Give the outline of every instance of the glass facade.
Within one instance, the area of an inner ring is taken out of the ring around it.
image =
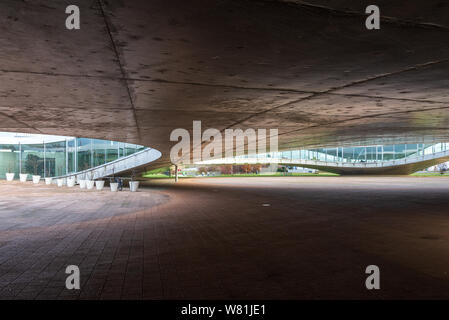
[[[0,179],[5,179],[7,172],[15,172],[15,179],[18,179],[20,173],[27,173],[31,175],[39,175],[42,177],[52,177],[64,175],[81,171],[104,164],[146,149],[145,147],[133,144],[103,140],[82,138],[62,137],[58,140],[52,139],[47,140],[45,136],[39,135],[40,141],[35,141],[32,143],[21,143],[19,138],[17,143],[3,143],[0,136]],[[32,134],[25,137],[30,138]]]
[[[374,163],[418,157],[426,155],[449,151],[449,143],[442,142],[434,144],[407,144],[385,145],[358,146],[350,147],[339,147],[295,150],[279,152],[275,152],[252,155],[243,155],[234,157],[233,159],[274,159],[282,161],[282,159],[291,160],[307,160],[338,163]],[[199,162],[203,164],[210,163],[221,163],[221,159],[209,160]]]
[[[19,144],[4,144],[0,146],[0,178],[5,178],[5,172],[14,172],[18,173],[20,169],[19,170],[20,162],[20,148]]]

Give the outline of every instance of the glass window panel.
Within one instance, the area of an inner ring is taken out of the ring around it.
[[[394,155],[395,159],[400,159],[405,157],[405,148],[406,148],[404,144],[400,144],[402,145],[394,145]]]
[[[77,171],[82,171],[90,168],[91,166],[92,161],[91,154],[91,139],[82,138],[78,138],[80,139],[77,139],[78,144],[77,157],[78,168]]]
[[[72,139],[67,141],[68,150],[67,148],[68,165],[68,173],[72,173],[76,171],[76,149],[75,147],[76,139]]]
[[[61,141],[59,142],[45,143],[45,176],[48,177],[60,176],[66,174],[66,141]]]
[[[21,145],[22,152],[21,156],[22,166],[21,173],[27,173],[31,175],[37,175],[44,176],[44,147],[43,143],[41,144],[25,144]]]
[[[394,152],[394,147],[391,145],[387,145],[383,146],[383,160],[386,161],[394,160],[394,155],[393,150]]]
[[[134,144],[130,144],[126,143],[125,146],[125,156],[128,156],[134,153],[136,148]]]
[[[110,162],[116,160],[118,157],[118,142],[109,141],[107,142],[106,151],[106,162]]]
[[[99,166],[105,163],[106,157],[106,142],[108,141],[100,140],[93,140],[93,163],[94,167]]]
[[[6,179],[6,173],[15,173],[15,179],[17,179],[19,174],[19,144],[0,144],[0,179]]]

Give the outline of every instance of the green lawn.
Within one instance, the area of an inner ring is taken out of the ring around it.
[[[278,172],[277,173],[264,175],[265,174],[232,174],[220,175],[216,177],[267,177],[294,176],[338,176],[337,174],[329,173],[301,173],[289,173],[285,174]]]
[[[146,178],[155,179],[173,179],[173,176],[169,177],[166,173],[170,172],[170,167],[162,167],[145,172],[142,177]],[[188,176],[190,177],[181,176],[178,178],[184,178],[207,177],[279,177],[285,175],[281,172],[277,172],[273,174],[262,175],[264,174],[226,174],[215,176]],[[449,171],[442,175],[438,172],[426,172],[414,173],[409,176],[417,177],[435,177],[439,176],[444,177],[449,177]],[[321,172],[317,174],[313,173],[288,173],[284,176],[338,176],[340,175],[326,172]]]
[[[214,176],[195,176],[187,177],[181,176],[178,178],[195,178],[222,177],[276,177],[287,176],[285,177],[292,176],[338,176],[337,174],[329,173],[293,173],[288,173],[285,175],[282,173],[277,172],[279,173],[265,175],[257,174],[226,174]],[[146,173],[142,176],[145,178],[158,179],[173,179],[174,177],[170,177],[166,175],[162,174]]]
[[[158,179],[172,178],[174,177],[170,177],[164,174],[156,174],[146,173],[141,176],[145,178]]]
[[[425,172],[421,173],[415,173],[410,176],[427,177],[436,177],[434,176],[448,177],[449,175],[449,174],[447,171],[446,173],[442,175],[438,172]]]
[[[278,173],[265,175],[261,174],[226,174],[214,176],[179,176],[179,178],[197,178],[220,177],[266,177],[297,176],[338,176],[338,174],[329,173],[325,172],[317,173],[287,173],[285,176],[283,173],[277,172]],[[157,179],[173,179],[174,176],[170,177],[162,173],[162,170],[158,169],[155,173],[155,171],[146,172],[143,176],[144,178]],[[414,173],[409,176],[422,177],[449,177],[449,171],[442,175],[438,172],[425,172],[421,173]]]

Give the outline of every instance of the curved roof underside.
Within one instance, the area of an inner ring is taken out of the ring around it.
[[[65,29],[67,1],[54,0],[16,1],[2,0],[0,6],[0,130],[88,137],[141,144],[159,149],[163,155],[158,164],[169,163],[170,133],[175,128],[192,128],[192,120],[202,120],[203,128],[279,128],[281,149],[338,145],[352,142],[369,143],[380,139],[393,142],[416,142],[448,140],[449,106],[449,2],[441,0],[415,1],[376,0],[383,17],[380,30],[366,31],[364,9],[371,1],[349,0],[268,1],[254,0],[144,0],[72,1],[81,8],[81,30],[71,31]]]

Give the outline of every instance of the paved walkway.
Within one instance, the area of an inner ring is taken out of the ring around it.
[[[0,299],[132,299],[136,298],[155,299],[216,299],[377,298],[449,298],[449,178],[378,177],[281,177],[277,178],[206,178],[194,180],[182,180],[176,185],[167,181],[156,181],[139,193],[80,190],[51,186],[0,182]],[[379,265],[381,272],[381,291],[365,290],[365,267],[371,264]],[[79,266],[81,273],[81,290],[70,291],[65,288],[65,267],[73,264]]]

